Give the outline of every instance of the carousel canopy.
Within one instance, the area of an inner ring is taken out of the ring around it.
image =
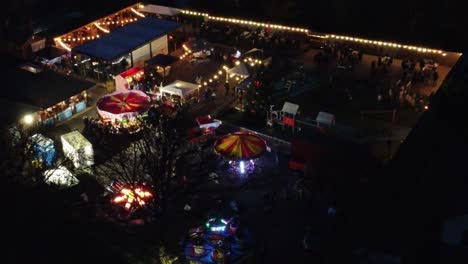
[[[237,65],[230,69],[228,71],[229,74],[233,74],[246,77],[250,76],[249,72],[245,63],[241,62]]]
[[[257,158],[265,152],[267,146],[265,140],[256,134],[245,132],[238,132],[231,134],[229,134],[219,139],[215,143],[215,150],[218,154],[223,156],[228,159],[233,160],[249,160]]]
[[[99,99],[97,103],[97,111],[101,118],[106,119],[121,119],[125,117],[131,117],[147,112],[151,106],[151,102],[150,97],[145,94],[144,92],[136,90],[126,90],[112,93],[104,96]]]
[[[177,80],[172,83],[161,88],[160,87],[160,92],[163,93],[167,93],[172,95],[176,95],[181,97],[185,97],[187,95],[196,91],[199,87],[197,84],[195,84],[183,81]]]
[[[171,21],[158,19],[150,17],[145,17],[133,23],[131,23],[104,36],[74,48],[73,52],[87,55],[94,58],[106,61],[111,61],[119,58],[146,44],[155,39],[171,32],[180,27],[180,24]]]

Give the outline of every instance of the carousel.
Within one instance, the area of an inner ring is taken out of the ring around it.
[[[146,214],[147,209],[152,208],[154,199],[154,196],[150,189],[149,184],[143,182],[138,184],[128,185],[123,184],[119,181],[115,181],[111,186],[111,191],[114,193],[111,197],[111,203],[116,214],[119,220],[130,220],[134,218],[143,218]]]
[[[249,247],[252,243],[252,239],[247,229],[243,228],[239,228],[240,224],[238,216],[234,216],[229,218],[215,217],[210,217],[203,226],[198,226],[189,230],[184,251],[186,258],[197,263],[234,263],[239,260],[245,258],[249,251]]]
[[[255,160],[261,156],[267,149],[266,141],[257,134],[246,132],[236,132],[224,136],[218,139],[215,143],[214,148],[216,153],[221,156],[229,162],[231,170],[235,173],[240,175],[244,175],[253,173],[255,169]]]
[[[125,91],[120,91],[109,94],[102,97],[97,101],[97,111],[101,121],[105,124],[111,125],[111,127],[116,128],[116,131],[126,130],[129,132],[137,132],[141,126],[141,124],[138,117],[146,113],[151,107],[151,98],[143,92],[136,90],[127,90]]]

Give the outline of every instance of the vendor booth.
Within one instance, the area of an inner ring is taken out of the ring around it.
[[[45,182],[50,185],[53,184],[63,188],[70,187],[77,185],[79,181],[67,168],[63,166],[59,166],[59,167],[54,169],[46,170],[43,174],[45,178]]]
[[[55,154],[56,154],[53,140],[44,136],[41,134],[36,134],[32,136],[31,136],[30,140],[32,145],[32,149],[34,154],[36,158],[41,159],[46,167],[50,167],[53,163],[55,158]]]
[[[177,80],[170,84],[160,88],[159,92],[161,97],[164,104],[168,104],[173,106],[179,102],[183,104],[194,98],[198,95],[199,85],[183,81]]]
[[[171,67],[172,64],[178,61],[178,58],[170,55],[160,54],[159,54],[145,62],[145,70],[148,71],[154,69],[157,73],[163,77],[169,75]]]
[[[139,90],[140,82],[142,82],[144,78],[144,72],[142,68],[138,67],[134,67],[127,70],[123,72],[116,76],[115,77],[115,86],[117,91],[124,90],[132,90],[134,89]]]
[[[92,145],[81,133],[77,131],[72,132],[68,133],[61,136],[61,141],[63,146],[63,150],[66,157],[71,160],[76,168],[83,168],[88,167],[94,164],[94,154]]]

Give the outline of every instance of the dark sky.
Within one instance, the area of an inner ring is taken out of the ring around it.
[[[192,0],[154,0],[149,2],[169,5],[173,6],[187,4],[195,9],[204,10],[212,13],[236,16],[306,26],[315,31],[322,32],[339,33],[406,43],[424,45],[431,47],[463,52],[468,45],[468,34],[464,34],[468,25],[468,19],[466,9],[459,5],[462,1],[453,0],[439,1],[405,0],[384,1],[336,0]],[[88,13],[111,10],[137,2],[129,0],[71,1],[47,0],[7,0],[6,10],[20,10],[24,13],[29,12],[36,16],[51,16],[68,10],[81,9]],[[9,11],[2,14],[18,13]]]

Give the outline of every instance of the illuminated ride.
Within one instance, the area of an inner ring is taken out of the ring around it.
[[[234,132],[236,133],[229,134],[218,139],[215,143],[214,148],[216,153],[229,161],[232,169],[237,173],[241,175],[252,173],[255,168],[254,160],[262,155],[267,149],[266,141],[257,134],[246,132]]]
[[[137,116],[147,112],[151,106],[151,101],[150,97],[141,91],[135,90],[129,90],[127,91],[120,91],[109,94],[102,97],[98,100],[97,105],[97,110],[100,118],[104,121],[113,121],[111,122],[120,121],[126,119],[134,118]]]
[[[147,184],[141,183],[143,184],[128,185],[124,185],[119,182],[115,182],[112,187],[114,194],[111,199],[111,203],[114,205],[117,210],[119,218],[124,220],[128,220],[133,214],[140,210],[146,209],[153,206],[154,196],[152,192],[148,188]]]
[[[246,229],[240,230],[239,227],[239,218],[235,216],[231,218],[210,217],[203,226],[199,226],[189,230],[188,239],[185,246],[185,254],[187,258],[193,261],[198,261],[202,263],[230,263],[230,261],[234,262],[246,255],[249,248],[245,245],[252,241]]]

